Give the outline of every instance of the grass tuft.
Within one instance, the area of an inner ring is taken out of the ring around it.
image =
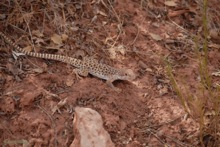
[[[199,50],[199,41],[198,36],[194,37],[195,47],[195,51],[199,65],[198,71],[200,79],[198,85],[199,85],[196,89],[196,93],[191,92],[189,89],[184,93],[180,88],[172,72],[172,68],[169,62],[165,59],[166,65],[166,71],[169,78],[171,82],[172,86],[185,110],[189,114],[193,117],[193,112],[197,111],[198,122],[200,126],[199,130],[200,132],[199,138],[201,147],[207,145],[206,137],[211,136],[209,142],[211,139],[214,145],[220,144],[218,139],[220,136],[218,136],[220,129],[220,86],[214,87],[214,85],[211,75],[209,71],[209,60],[208,55],[209,57],[208,42],[208,29],[207,12],[208,2],[207,0],[203,0],[203,9],[202,14],[203,12],[202,23],[203,29],[202,50]]]

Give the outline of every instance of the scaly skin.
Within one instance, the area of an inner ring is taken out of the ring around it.
[[[128,69],[129,70],[123,69],[117,69],[108,65],[99,63],[95,60],[91,58],[86,58],[82,60],[77,59],[66,56],[53,54],[47,54],[31,52],[27,51],[23,49],[17,45],[10,39],[4,34],[1,32],[0,31],[0,36],[2,36],[7,43],[20,52],[25,54],[26,55],[39,58],[49,59],[63,62],[71,65],[77,68],[75,71],[80,75],[82,76],[86,76],[89,74],[90,74],[99,78],[107,81],[106,83],[113,88],[118,91],[120,91],[120,89],[116,88],[112,83],[113,81],[118,80],[126,80],[130,81],[134,79],[135,77],[135,75],[132,70]]]

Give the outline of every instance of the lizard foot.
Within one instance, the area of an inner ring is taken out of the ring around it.
[[[78,74],[78,70],[77,69],[73,69],[73,73],[75,74],[76,78],[76,80],[81,80],[83,78]]]
[[[114,90],[119,93],[123,90],[119,88],[118,88],[113,85],[111,80],[107,80],[106,82],[108,86],[112,88]]]

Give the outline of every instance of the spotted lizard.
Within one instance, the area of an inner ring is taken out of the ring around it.
[[[27,51],[23,49],[16,44],[4,34],[5,33],[0,32],[0,37],[1,35],[8,44],[9,44],[18,51],[26,55],[39,58],[49,59],[63,62],[71,65],[75,67],[76,74],[80,75],[81,76],[86,76],[89,74],[90,74],[101,79],[107,80],[106,81],[107,85],[108,85],[113,88],[117,91],[122,91],[118,88],[114,87],[115,86],[111,83],[114,82],[116,80],[125,80],[130,81],[134,79],[135,77],[135,75],[131,69],[118,69],[105,64],[100,63],[97,61],[91,58],[85,58],[82,60],[66,56],[53,54],[39,53],[38,53]]]

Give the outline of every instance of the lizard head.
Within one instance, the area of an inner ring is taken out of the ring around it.
[[[118,73],[118,78],[116,79],[123,80],[131,81],[134,80],[136,78],[135,73],[130,69],[122,69],[124,70],[120,70]]]

